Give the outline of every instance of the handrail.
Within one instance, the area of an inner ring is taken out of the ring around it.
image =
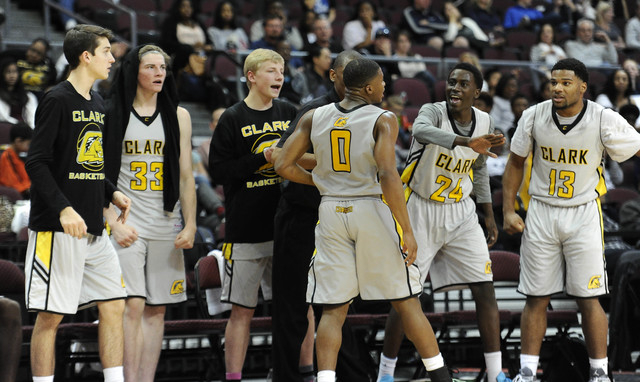
[[[45,39],[50,40],[51,29],[50,8],[53,8],[86,24],[95,24],[96,22],[72,11],[69,11],[53,0],[43,0],[43,5],[45,25]],[[131,37],[130,41],[114,32],[116,40],[122,41],[134,47],[137,46],[137,42],[138,38],[137,33],[138,29],[137,24],[137,15],[135,11],[123,5],[114,3],[112,0],[101,0],[119,11],[126,13],[129,15],[131,21],[130,25]],[[4,0],[8,3],[11,0]]]

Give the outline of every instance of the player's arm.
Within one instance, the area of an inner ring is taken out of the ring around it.
[[[515,211],[515,203],[518,190],[522,182],[524,171],[524,165],[526,158],[518,155],[512,152],[509,156],[505,169],[502,182],[503,188],[503,220],[504,218],[503,228],[507,233],[512,234],[523,231],[525,226],[523,220]]]
[[[417,245],[410,222],[406,206],[401,180],[397,170],[395,154],[395,143],[397,139],[398,131],[397,119],[393,113],[386,112],[377,119],[374,132],[376,143],[374,149],[374,156],[378,169],[379,180],[385,199],[391,210],[391,211],[403,230],[403,250],[407,256],[405,260],[407,265],[411,265],[415,260],[417,253]]]
[[[179,168],[180,174],[179,179],[180,201],[182,213],[185,224],[184,228],[178,233],[174,242],[176,248],[188,249],[193,247],[195,235],[197,229],[196,220],[196,197],[195,182],[192,169],[191,146],[191,141],[192,127],[190,115],[188,111],[182,107],[178,107],[177,112],[180,134],[180,145]]]
[[[316,166],[317,162],[314,154],[306,152],[298,159],[297,164],[303,168],[307,170],[312,170]],[[278,157],[282,152],[282,148],[274,145],[272,147],[267,159],[269,162],[275,164]]]
[[[486,164],[486,156],[480,154],[473,165],[473,187],[476,198],[476,202],[483,212],[485,226],[487,233],[487,241],[488,247],[492,247],[497,241],[498,235],[498,231],[493,212],[491,196],[491,191],[488,172]]]
[[[295,130],[290,137],[285,143],[279,155],[277,155],[277,159],[274,166],[277,173],[285,178],[298,183],[310,185],[314,185],[311,173],[300,166],[297,162],[311,146],[311,141],[310,136],[312,123],[312,119],[314,111],[313,110],[306,113],[300,120]]]
[[[118,219],[118,213],[112,204],[108,207],[103,209],[103,215],[110,228],[111,235],[118,244],[123,247],[128,247],[137,240],[138,236],[137,230],[133,227]]]

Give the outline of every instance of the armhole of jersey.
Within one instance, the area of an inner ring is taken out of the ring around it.
[[[599,139],[603,147],[603,150],[606,154],[606,147],[602,139],[602,126],[603,114],[606,109],[604,108],[602,108],[602,109],[599,116],[600,120],[598,125],[599,131]]]

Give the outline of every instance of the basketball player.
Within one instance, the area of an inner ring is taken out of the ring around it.
[[[225,332],[225,347],[226,381],[240,380],[250,334],[250,323],[257,305],[260,285],[263,280],[263,297],[271,299],[271,271],[273,251],[274,217],[280,196],[280,184],[283,180],[274,170],[272,164],[267,161],[267,149],[278,141],[296,115],[296,108],[287,102],[276,100],[284,83],[284,60],[278,53],[267,49],[256,49],[245,59],[244,70],[250,92],[244,100],[227,109],[221,116],[211,141],[209,169],[213,183],[223,185],[225,198],[226,232],[223,248],[226,267],[221,300],[233,304],[230,317]]]
[[[414,137],[402,179],[406,184],[405,195],[410,218],[420,245],[416,263],[420,268],[423,284],[430,270],[433,290],[437,292],[469,287],[475,301],[480,333],[483,341],[488,381],[509,381],[502,371],[499,318],[492,280],[491,263],[488,248],[497,242],[498,231],[494,220],[486,161],[486,155],[495,156],[487,149],[504,143],[504,136],[493,134],[494,128],[491,117],[486,113],[474,108],[473,103],[480,93],[483,81],[481,72],[471,64],[459,63],[450,71],[447,82],[446,101],[423,105],[411,131]],[[392,309],[387,321],[383,351],[381,358],[378,381],[393,381],[393,373],[403,335],[402,326],[396,312]],[[476,202],[481,206],[488,235],[486,239],[478,221],[475,204],[468,194],[473,190],[476,196]]]
[[[108,199],[122,211],[119,218],[124,223],[129,212],[130,200],[105,177],[103,155],[103,133],[105,113],[102,97],[91,89],[95,80],[107,78],[114,59],[110,49],[111,31],[97,26],[79,25],[67,32],[62,46],[71,70],[67,80],[57,85],[45,95],[36,112],[35,132],[25,166],[32,182],[31,193],[30,228],[25,267],[27,308],[38,313],[31,340],[31,365],[33,380],[41,382],[53,381],[55,339],[58,326],[65,314],[75,314],[79,306],[85,307],[97,304],[99,312],[99,346],[105,381],[123,381],[123,341],[122,322],[126,292],[117,255],[103,227],[103,207]]]
[[[318,382],[334,382],[336,359],[341,340],[341,328],[346,317],[350,301],[359,295],[365,300],[389,300],[400,315],[408,337],[415,345],[421,356],[432,381],[451,381],[450,377],[441,355],[431,327],[422,311],[417,297],[422,291],[419,270],[414,263],[417,247],[404,201],[401,181],[396,168],[394,147],[399,132],[395,115],[370,104],[381,102],[385,87],[382,71],[375,61],[362,58],[351,61],[344,69],[345,97],[341,102],[320,107],[305,114],[276,160],[276,169],[283,177],[299,183],[317,186],[322,197],[319,209],[319,222],[315,232],[317,252],[312,261],[307,292],[307,302],[323,305],[323,313],[317,330],[316,349],[318,364]],[[318,164],[311,174],[295,163],[312,146]]]
[[[146,45],[131,50],[124,58],[114,78],[108,116],[107,141],[119,150],[107,156],[107,175],[132,201],[135,206],[126,224],[118,222],[115,209],[109,208],[105,214],[111,230],[112,242],[118,253],[127,291],[124,321],[124,374],[127,381],[153,382],[162,345],[166,305],[186,301],[185,267],[182,249],[192,248],[196,229],[196,204],[195,185],[191,163],[191,123],[188,111],[178,106],[177,93],[172,75],[166,75],[170,57],[156,45]],[[185,223],[183,228],[181,214]]]
[[[527,296],[521,322],[521,370],[515,381],[534,381],[538,364],[540,349],[546,329],[546,311],[551,295],[564,291],[575,298],[582,316],[582,327],[585,337],[590,363],[590,382],[608,382],[607,335],[608,329],[607,318],[597,298],[608,293],[608,284],[604,258],[602,219],[599,199],[605,192],[602,161],[605,150],[612,159],[620,162],[640,153],[640,135],[618,113],[583,98],[589,79],[588,71],[582,62],[571,58],[558,61],[551,70],[552,98],[527,109],[520,120],[511,143],[511,152],[503,178],[504,202],[503,207],[505,231],[509,233],[523,232],[521,251],[519,291]],[[515,197],[523,177],[523,165],[529,153],[533,153],[531,177],[529,188],[531,198],[525,223],[514,210]]]

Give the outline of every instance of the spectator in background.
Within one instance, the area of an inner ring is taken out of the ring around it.
[[[374,42],[367,49],[361,50],[361,53],[368,55],[375,55],[384,56],[390,58],[393,56],[393,52],[391,38],[391,31],[385,27],[376,31]],[[386,85],[385,90],[385,95],[391,94],[393,87],[393,81],[392,76],[396,76],[400,74],[397,62],[393,61],[387,61],[385,62],[380,62],[379,65],[381,67]]]
[[[595,102],[607,108],[610,108],[617,111],[624,105],[633,103],[630,97],[632,93],[631,87],[629,79],[629,74],[623,69],[617,69],[609,75],[601,93],[596,97]]]
[[[266,2],[266,10],[265,14],[268,15],[275,14],[279,16],[282,21],[284,37],[289,43],[292,48],[296,50],[300,50],[303,49],[304,41],[300,32],[295,26],[288,24],[288,18],[283,3],[278,0],[271,0]],[[250,39],[252,43],[261,39],[266,32],[262,18],[261,20],[257,20],[251,25],[250,32]]]
[[[503,131],[508,131],[513,126],[514,116],[511,107],[511,99],[518,91],[518,82],[516,76],[510,73],[506,73],[501,76],[496,87],[494,98],[494,104],[490,115],[493,117],[495,126]]]
[[[412,41],[419,44],[426,44],[440,51],[441,51],[444,45],[443,34],[448,29],[448,25],[444,17],[440,14],[432,10],[431,5],[431,0],[413,0],[413,5],[404,9],[403,14],[403,27],[407,28],[413,35]]]
[[[373,2],[366,0],[360,0],[355,8],[355,14],[352,20],[347,22],[343,30],[343,38],[342,45],[345,50],[353,49],[358,50],[365,49],[372,45],[374,40],[376,31],[386,27],[385,23],[378,18],[377,9]]]
[[[498,46],[505,44],[504,31],[501,19],[497,12],[492,7],[492,0],[474,0],[471,5],[467,10],[466,15],[475,21],[478,25],[489,37],[491,45]]]
[[[450,44],[454,47],[472,48],[478,53],[482,52],[484,48],[490,46],[489,38],[482,30],[474,20],[468,17],[463,17],[457,7],[450,1],[444,2],[444,13],[449,22],[447,31],[444,35],[444,39],[446,43]]]
[[[303,39],[303,46],[305,49],[312,43],[316,41],[316,36],[313,30],[313,26],[318,16],[311,10],[308,10],[303,13],[303,16],[299,23],[299,28],[301,35]]]
[[[315,20],[313,24],[312,30],[315,36],[315,41],[309,45],[311,46],[316,45],[324,48],[328,48],[332,53],[338,53],[342,52],[343,48],[341,43],[333,38],[333,30],[330,21],[322,16],[318,16]]]
[[[520,93],[516,93],[510,100],[511,105],[511,109],[514,116],[513,124],[508,132],[508,136],[512,136],[523,113],[530,105],[530,101],[524,94]],[[505,163],[506,166],[506,160]]]
[[[606,33],[616,49],[625,49],[625,43],[621,31],[614,22],[614,10],[612,4],[606,1],[600,1],[597,6],[596,11],[595,28],[595,32],[602,31]]]
[[[504,29],[512,29],[521,28],[535,30],[537,25],[540,25],[546,23],[558,23],[561,17],[555,13],[545,15],[540,11],[534,8],[531,8],[533,0],[517,0],[517,4],[508,8],[504,17]]]
[[[637,1],[636,8],[636,12],[635,16],[629,19],[626,24],[625,29],[625,34],[626,44],[628,48],[636,49],[640,49],[640,1]]]
[[[24,162],[20,155],[28,152],[33,133],[33,129],[23,122],[19,122],[11,127],[10,134],[10,139],[11,143],[8,148],[4,151],[0,157],[0,186],[12,188],[20,192],[24,199],[29,199],[29,194],[31,183],[26,171]]]
[[[46,91],[57,82],[57,74],[55,65],[48,55],[50,48],[49,42],[44,38],[35,38],[26,51],[21,49],[7,50],[0,54],[0,58],[13,57],[17,63],[19,74],[25,90],[33,93],[39,101]]]
[[[307,58],[308,62],[303,72],[308,93],[303,95],[301,102],[303,104],[315,98],[323,96],[333,88],[333,83],[329,76],[329,72],[332,62],[330,49],[317,46],[312,46],[308,52]]]
[[[72,29],[77,25],[77,21],[72,17],[62,12],[59,12],[60,20],[61,24],[64,28],[65,31]],[[69,11],[74,12],[75,0],[58,0],[58,3],[65,9]]]
[[[473,106],[479,109],[480,110],[490,114],[493,107],[493,96],[487,92],[482,91],[480,94],[476,99]]]
[[[288,41],[284,40],[280,40],[277,44],[275,50],[284,60],[284,77],[281,90],[278,98],[282,100],[286,100],[293,104],[297,107],[301,105],[303,95],[308,94],[309,93],[303,73],[297,70],[291,63],[291,47]]]
[[[260,39],[252,41],[250,45],[250,49],[256,49],[261,48],[275,50],[278,43],[284,39],[284,25],[282,17],[277,14],[273,13],[266,16],[262,21],[264,33]]]
[[[482,73],[483,70],[478,56],[476,53],[469,51],[465,51],[467,52],[462,52],[459,56],[459,62],[466,62],[476,67]],[[483,84],[482,89],[488,89],[489,86],[486,79],[483,78]]]
[[[638,126],[637,121],[640,117],[640,109],[636,105],[632,104],[627,104],[622,106],[618,112],[624,118],[633,126],[638,130]]]
[[[632,94],[640,94],[640,71],[638,67],[638,63],[633,59],[628,58],[624,60],[622,67],[629,75],[630,79],[630,83],[632,91]]]
[[[0,381],[7,382],[14,382],[17,378],[20,360],[22,339],[21,314],[20,304],[11,299],[0,296],[0,343],[2,351],[0,353]]]
[[[538,91],[536,95],[536,103],[538,103],[551,99],[552,95],[552,85],[549,79],[542,81],[539,87]]]
[[[530,52],[530,57],[532,62],[551,67],[559,60],[567,57],[566,53],[560,46],[555,44],[555,31],[552,24],[543,24],[538,33],[538,43],[532,46]]]
[[[556,30],[563,33],[571,34],[574,29],[575,24],[582,16],[577,7],[572,0],[549,0],[551,1],[546,1],[544,13],[546,15],[559,15],[559,21],[554,25]]]
[[[396,60],[399,72],[399,76],[405,78],[418,78],[427,84],[430,90],[433,90],[435,82],[435,78],[432,73],[429,72],[425,63],[417,61],[401,61],[403,57],[421,58],[420,54],[412,54],[411,49],[412,43],[410,37],[410,33],[406,30],[401,30],[396,33],[395,46],[395,52],[393,57],[399,59]]]
[[[492,97],[496,95],[495,94],[496,88],[501,77],[502,77],[502,73],[498,67],[492,67],[487,70],[484,74],[485,83],[487,85],[486,89],[483,85],[482,92],[488,92]]]
[[[196,150],[199,155],[205,169],[209,172],[208,163],[209,165],[209,160],[211,137],[201,143],[201,144]],[[217,108],[212,112],[211,116],[211,120],[209,124],[209,128],[212,135],[215,130],[217,126],[220,117],[227,108]]]
[[[329,20],[330,24],[334,21],[336,16],[336,0],[302,0],[302,4],[303,10],[310,10],[314,12],[318,17],[323,17]]]
[[[584,18],[578,21],[576,34],[577,40],[570,40],[565,43],[565,51],[568,57],[576,59],[584,63],[586,67],[595,66],[599,66],[604,64],[617,65],[618,59],[618,55],[615,47],[607,34],[603,31],[594,32],[594,21]],[[594,41],[594,36],[603,41],[599,42]]]
[[[0,121],[14,124],[20,121],[24,121],[30,128],[35,128],[35,113],[38,103],[36,96],[32,93],[25,90],[20,77],[16,61],[12,57],[8,57],[0,61]]]
[[[228,50],[243,49],[247,49],[249,45],[249,40],[244,30],[237,23],[235,10],[232,2],[228,1],[222,1],[216,8],[214,14],[213,25],[207,29],[208,36],[213,45],[214,49],[223,51]]]
[[[166,18],[161,27],[161,46],[167,53],[173,57],[172,65],[172,69],[177,80],[179,72],[183,70],[190,71],[197,75],[199,70],[192,62],[190,65],[190,56],[195,54],[203,56],[212,51],[213,47],[206,33],[204,27],[200,22],[197,17],[199,10],[196,3],[191,0],[176,0],[172,5]]]

